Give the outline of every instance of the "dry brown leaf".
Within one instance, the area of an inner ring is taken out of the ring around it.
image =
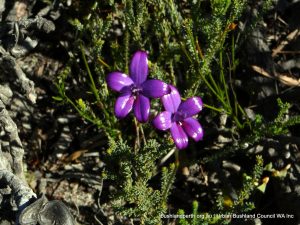
[[[189,176],[190,174],[189,168],[185,166],[185,167],[182,168],[182,174],[185,176]]]
[[[288,43],[294,39],[296,39],[300,34],[300,30],[298,29],[295,30],[289,34],[287,36],[275,49],[273,49],[272,57],[276,56]]]
[[[297,79],[284,74],[281,74],[279,73],[275,76],[272,75],[261,67],[254,65],[251,66],[254,71],[262,75],[270,78],[275,79],[288,86],[300,86],[300,79]]]
[[[70,155],[63,161],[67,162],[71,162],[76,160],[82,156],[82,155],[88,151],[89,150],[83,149],[85,150],[79,150],[74,152]]]

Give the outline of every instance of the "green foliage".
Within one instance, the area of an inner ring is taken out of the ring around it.
[[[256,188],[260,178],[261,178],[263,170],[263,160],[262,156],[258,155],[257,157],[256,155],[256,165],[255,165],[253,170],[252,175],[249,176],[246,174],[243,175],[243,186],[242,190],[239,191],[237,199],[233,202],[233,206],[231,207],[231,211],[236,213],[243,212],[248,212],[254,209],[254,204],[250,202],[246,202],[249,198],[252,193]]]
[[[237,214],[245,213],[249,212],[255,208],[254,203],[248,201],[250,197],[257,189],[258,182],[261,178],[264,169],[263,164],[263,157],[258,155],[256,158],[256,163],[254,167],[251,175],[243,174],[243,185],[241,189],[237,192],[237,197],[234,201],[230,197],[223,195],[219,195],[217,200],[216,209],[210,213],[202,212],[197,211],[199,207],[198,202],[194,201],[192,206],[193,210],[192,217],[191,219],[181,218],[179,220],[179,225],[193,225],[224,224],[230,224],[230,219],[225,219],[221,216],[230,218],[230,215],[234,213]],[[182,210],[178,210],[178,215],[183,215],[186,213]]]
[[[138,154],[123,141],[116,142],[110,139],[110,147],[107,152],[107,159],[106,157],[107,169],[106,173],[108,179],[114,180],[121,188],[115,195],[113,202],[114,210],[124,216],[132,218],[136,218],[140,220],[141,224],[159,224],[161,215],[167,210],[167,196],[169,195],[172,184],[175,178],[176,168],[172,163],[169,168],[165,167],[162,171],[161,186],[160,190],[153,189],[149,184],[150,179],[157,173],[156,161],[164,155],[168,149],[166,146],[162,146],[155,141],[150,139],[145,146],[138,151]]]
[[[106,114],[101,120],[107,121],[101,128],[109,127],[115,131],[111,133],[108,128],[106,132],[113,136],[119,135],[118,126],[114,117],[110,116],[113,106],[113,102],[106,86],[105,77],[109,71],[118,70],[128,73],[129,58],[133,52],[139,49],[150,50],[150,59],[154,62],[151,75],[174,84],[180,81],[185,97],[199,95],[207,99],[206,107],[219,112],[225,112],[234,120],[238,128],[243,128],[244,124],[241,120],[246,118],[235,97],[231,104],[227,91],[232,91],[228,82],[228,74],[224,68],[228,65],[234,69],[236,65],[235,61],[223,63],[222,58],[226,48],[225,41],[231,31],[230,25],[234,24],[241,16],[246,7],[247,1],[237,0],[212,0],[207,2],[190,0],[185,3],[172,0],[160,1],[156,0],[138,1],[133,0],[113,1],[98,1],[94,0],[87,4],[87,13],[77,18],[68,19],[74,27],[78,38],[74,46],[75,58],[70,59],[70,64],[78,64],[75,59],[77,55],[82,60],[86,67],[86,71],[79,71],[79,76],[87,75],[89,79],[87,81],[91,91],[95,97],[95,101],[91,103],[97,106],[100,112],[95,112],[94,107],[89,108],[95,115],[102,113]],[[119,38],[112,33],[115,23],[119,25],[119,33],[123,38]],[[261,7],[266,11],[270,1],[266,1]],[[231,50],[234,57],[235,44],[233,41]],[[112,60],[106,61],[107,56],[111,56]],[[211,68],[219,68],[219,71],[212,70]],[[219,73],[222,79],[218,82]],[[90,123],[92,118],[86,118]],[[178,74],[179,67],[182,74]],[[60,96],[63,100],[67,96]],[[109,52],[103,50],[104,46]],[[61,100],[57,95],[56,100]],[[72,71],[72,73],[78,73],[78,71]],[[99,125],[99,120],[95,124]]]
[[[213,15],[217,15],[224,16],[227,12],[228,9],[231,4],[231,0],[224,0],[226,1],[220,0],[211,0],[212,10]]]
[[[239,143],[225,147],[222,152],[217,153],[212,156],[203,159],[203,163],[205,163],[216,160],[223,157],[233,154],[240,150],[245,150],[254,145],[258,143],[258,142],[267,138],[275,137],[279,135],[284,135],[289,132],[288,128],[292,126],[299,125],[300,123],[300,117],[299,115],[288,117],[288,112],[290,107],[290,103],[282,103],[281,99],[277,99],[279,110],[277,117],[273,121],[269,122],[265,121],[262,115],[256,115],[255,119],[250,125],[250,133],[246,136],[240,139]]]
[[[224,1],[216,0],[205,2],[198,1],[178,2],[171,0],[160,1],[156,0],[139,1],[131,0],[107,1],[103,2],[93,1],[88,4],[90,8],[86,14],[79,18],[73,18],[69,20],[76,30],[78,39],[75,43],[74,51],[85,66],[85,71],[79,71],[81,77],[86,73],[89,91],[93,93],[95,100],[91,103],[99,108],[92,107],[88,108],[96,115],[100,113],[104,114],[100,121],[105,120],[100,127],[111,136],[119,135],[118,125],[112,116],[113,102],[106,86],[105,77],[108,72],[118,70],[128,73],[129,58],[133,52],[139,49],[149,50],[150,60],[154,62],[151,67],[152,70],[150,76],[164,80],[175,85],[179,80],[181,88],[186,97],[197,95],[207,98],[207,102],[213,103],[213,105],[206,104],[207,107],[218,112],[223,111],[233,118],[239,128],[243,127],[240,119],[243,114],[235,97],[233,106],[230,102],[228,92],[229,88],[223,62],[220,61],[224,50],[224,43],[230,31],[229,26],[240,18],[241,14],[245,8],[246,1],[236,0],[228,0]],[[218,81],[218,72],[211,69],[218,61],[222,80]],[[122,38],[118,38],[111,30],[116,29],[113,24],[119,24],[119,32]],[[75,59],[71,57],[70,64],[78,64]],[[110,55],[113,60],[107,62],[106,57]],[[103,48],[108,48],[109,52],[103,51]],[[90,122],[95,120],[87,117]],[[224,108],[220,109],[220,103]],[[100,126],[98,120],[96,125]],[[66,95],[60,97],[64,99]],[[241,116],[238,111],[242,112]],[[180,75],[178,73],[180,67]]]
[[[278,100],[279,112],[277,116],[274,120],[274,121],[267,123],[263,120],[262,116],[258,115],[256,118],[253,129],[254,133],[250,138],[250,142],[255,141],[262,138],[275,136],[285,134],[287,134],[288,130],[288,127],[293,126],[300,123],[300,121],[299,116],[287,117],[288,112],[290,107],[290,103],[283,103],[280,98]]]

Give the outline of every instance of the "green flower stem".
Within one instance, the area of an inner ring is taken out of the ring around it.
[[[225,79],[223,64],[223,55],[221,50],[220,52],[220,73],[221,81],[223,85],[223,87],[225,91],[226,98],[225,99],[227,103],[227,107],[231,109],[232,109],[229,98],[228,89]]]
[[[171,60],[170,63],[169,67],[170,69],[170,76],[171,82],[175,87],[176,85],[176,80],[174,72],[173,60]]]
[[[196,47],[199,55],[202,61],[203,59],[204,61],[204,56],[202,50],[198,41],[198,39],[196,39]]]
[[[126,30],[124,36],[124,46],[125,46],[124,48],[125,52],[124,50],[125,66],[125,74],[129,74],[129,66],[128,68],[129,62],[129,43],[130,37],[129,32],[130,31]]]
[[[98,60],[101,64],[102,65],[108,69],[109,70],[111,70],[111,67],[104,61],[99,57],[98,56]]]
[[[184,43],[180,42],[180,46],[185,55],[188,59],[190,62],[191,63],[193,63],[193,61],[189,55],[184,45]]]
[[[220,113],[224,112],[224,109],[216,108],[213,106],[207,104],[203,104],[204,107],[207,108],[211,109],[212,110],[216,111]]]
[[[136,118],[134,116],[134,122],[136,133],[135,143],[134,148],[134,153],[137,154],[140,147],[140,141],[139,130],[139,126]]]
[[[177,170],[180,164],[179,157],[179,151],[177,148],[175,151],[175,166]]]
[[[139,129],[141,133],[142,140],[143,140],[145,146],[147,144],[144,132],[143,127],[143,126],[140,122],[139,124]]]
[[[109,115],[104,106],[102,102],[101,101],[98,91],[96,86],[92,75],[88,64],[86,58],[84,51],[83,46],[84,45],[80,44],[81,54],[82,52],[82,57],[90,79],[91,84],[91,88],[94,95],[97,101],[97,104],[104,113],[107,120],[105,121],[108,121]]]
[[[211,85],[204,76],[201,75],[201,76],[203,80],[207,86],[215,96],[219,99],[221,103],[225,106],[227,105],[223,98],[223,96],[220,96],[217,92]]]
[[[110,136],[106,126],[102,126],[104,125],[96,118],[92,118],[81,111],[77,106],[68,96],[64,95],[64,97],[68,103],[72,105],[77,112],[86,120],[96,125],[102,129],[103,129],[104,133],[108,136]]]

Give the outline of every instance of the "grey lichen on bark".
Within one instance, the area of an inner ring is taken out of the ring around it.
[[[6,52],[4,48],[0,46],[0,66],[2,71],[0,71],[1,72],[5,74],[7,76],[12,75],[16,77],[17,79],[17,83],[19,83],[22,88],[26,93],[27,98],[33,103],[37,102],[36,101],[37,96],[34,87],[34,82],[27,78],[27,77],[16,61],[14,57],[13,57],[7,52]]]
[[[3,100],[1,101],[5,104],[3,105],[8,105],[10,102],[13,95],[13,93],[8,84],[1,85],[0,83],[0,100]]]
[[[2,88],[5,86],[0,86],[0,130],[1,134],[0,147],[0,179],[1,183],[9,187],[11,196],[19,211],[23,210],[29,203],[30,205],[30,200],[36,198],[35,194],[32,190],[27,184],[24,176],[23,169],[23,161],[24,150],[20,139],[18,134],[18,130],[16,125],[10,116],[2,99],[6,99],[8,105],[9,101],[9,95],[11,94],[9,88]],[[1,148],[4,142],[9,144]],[[2,196],[0,196],[2,201]]]
[[[36,102],[37,95],[35,91],[34,82],[28,78],[18,63],[17,59],[27,54],[38,45],[39,38],[33,35],[35,31],[40,31],[48,33],[55,29],[54,23],[38,15],[31,17],[30,8],[34,3],[27,1],[10,1],[0,0],[0,100],[0,196],[0,207],[7,207],[6,211],[11,211],[16,219],[16,224],[27,225],[33,225],[37,224],[44,225],[52,224],[63,225],[74,225],[75,221],[68,209],[61,201],[48,201],[44,195],[38,199],[33,191],[29,186],[26,181],[23,169],[23,163],[24,149],[18,133],[18,128],[16,124],[8,111],[10,103],[14,94],[16,95],[20,91],[26,94],[27,99],[32,103]],[[16,91],[16,87],[21,88]],[[3,14],[6,10],[8,12]]]
[[[19,217],[19,223],[22,225],[34,225],[38,224],[43,225],[50,225],[54,224],[61,225],[75,225],[75,221],[68,209],[63,202],[57,200],[49,201],[48,200],[45,196],[46,195],[43,195],[30,205],[25,208],[21,213]]]
[[[6,105],[2,102],[0,94],[0,130],[4,131],[9,146],[6,146],[6,151],[2,150],[2,140],[0,140],[0,181],[9,187],[11,191],[11,195],[16,205],[17,209],[20,214],[17,217],[16,223],[22,225],[36,225],[34,224],[47,225],[53,224],[62,225],[75,225],[75,221],[68,209],[61,201],[48,201],[45,196],[43,196],[37,200],[36,195],[26,182],[23,171],[22,163],[24,152],[21,141],[19,137],[17,127],[6,109]],[[0,206],[2,200],[1,191],[0,193]],[[0,93],[2,92],[0,88]],[[7,97],[4,93],[3,95]]]
[[[36,194],[32,191],[32,189],[28,187],[27,183],[22,180],[11,172],[5,169],[1,168],[0,171],[0,180],[2,180],[11,188],[15,202],[19,210],[21,210],[25,208],[29,203],[31,199],[35,199],[36,198]]]
[[[23,172],[22,162],[24,153],[24,149],[23,149],[21,141],[18,134],[18,130],[16,125],[10,116],[4,104],[0,98],[0,128],[1,126],[5,133],[4,137],[6,137],[7,141],[9,144],[8,148],[8,152],[11,157],[6,159],[10,163],[12,172],[17,176],[22,179],[25,180]],[[0,154],[4,154],[1,150]],[[8,169],[6,168],[0,168],[1,169]]]

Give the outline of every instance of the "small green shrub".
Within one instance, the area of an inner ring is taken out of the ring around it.
[[[279,100],[280,112],[273,122],[265,123],[263,117],[258,115],[254,121],[250,121],[238,101],[230,80],[231,75],[235,73],[239,60],[234,56],[239,44],[235,40],[237,23],[245,11],[248,1],[238,0],[183,1],[167,0],[149,0],[143,1],[131,0],[91,1],[86,12],[75,18],[71,17],[69,21],[77,35],[68,64],[58,77],[57,85],[58,95],[53,98],[57,101],[71,105],[85,121],[96,126],[100,132],[104,133],[109,141],[107,150],[101,153],[106,165],[102,175],[114,183],[118,190],[111,196],[111,203],[116,213],[126,218],[136,219],[141,224],[162,224],[161,215],[167,212],[168,198],[171,192],[178,166],[178,151],[176,151],[176,161],[160,168],[159,161],[175,148],[168,134],[156,132],[150,124],[141,124],[131,116],[123,120],[117,120],[114,114],[115,93],[109,90],[105,79],[108,73],[116,70],[129,74],[130,55],[139,50],[149,51],[149,65],[151,78],[159,79],[178,87],[184,99],[193,96],[202,96],[205,106],[213,116],[226,113],[233,122],[232,133],[248,129],[249,135],[242,137],[238,144],[225,147],[223,151],[201,160],[202,163],[210,162],[246,149],[263,138],[287,133],[287,128],[300,122],[299,116],[286,119],[285,115],[289,107]],[[229,209],[224,207],[225,197],[221,195],[216,204],[216,211],[227,213],[235,211],[244,212],[253,209],[254,205],[247,200],[256,187],[254,183],[261,178],[263,159],[257,156],[257,163],[251,176],[245,175],[243,185],[236,201],[231,202]],[[216,224],[219,220],[215,218],[207,220],[180,220],[180,224]],[[151,103],[152,117],[162,110],[157,99]],[[161,181],[159,187],[153,187],[150,183],[159,176]],[[198,214],[198,203],[193,203],[193,215]],[[252,25],[260,19],[253,18]],[[73,85],[72,80],[76,81],[78,85]],[[265,9],[270,0],[262,7]]]

